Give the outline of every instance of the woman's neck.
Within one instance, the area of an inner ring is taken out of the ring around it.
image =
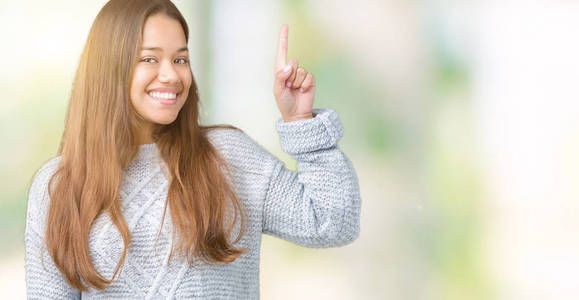
[[[154,143],[153,136],[153,125],[151,124],[147,124],[136,131],[135,142],[137,145],[148,144]]]

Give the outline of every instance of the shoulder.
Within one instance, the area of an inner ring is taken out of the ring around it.
[[[57,169],[61,159],[60,155],[49,160],[42,165],[37,171],[33,177],[32,183],[30,188],[30,192],[31,192],[41,186],[47,185],[49,180]]]
[[[214,146],[222,148],[225,147],[230,146],[235,143],[243,142],[247,142],[250,137],[241,129],[233,126],[229,127],[223,127],[219,126],[209,126],[204,129],[207,130],[207,136],[209,140]]]
[[[279,160],[241,129],[237,128],[213,128],[208,131],[207,136],[210,141],[220,153],[225,160],[235,169],[241,170],[252,173],[258,173],[264,175],[269,176],[273,167]]]
[[[58,167],[61,157],[62,156],[57,156],[44,163],[38,170],[33,177],[28,194],[27,213],[27,224],[31,225],[36,230],[40,232],[44,231],[41,227],[46,216],[49,201],[48,184],[52,176]]]
[[[260,152],[267,151],[246,133],[242,129],[236,128],[225,128],[217,127],[217,128],[208,129],[207,136],[212,145],[219,149],[224,155],[229,156],[242,157],[249,156],[252,154],[260,154],[254,152]]]

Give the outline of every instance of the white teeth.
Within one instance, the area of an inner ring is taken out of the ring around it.
[[[149,95],[156,98],[167,99],[176,99],[176,94],[174,93],[166,93],[154,92],[150,92]]]

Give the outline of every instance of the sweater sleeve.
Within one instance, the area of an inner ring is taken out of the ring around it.
[[[55,265],[46,248],[44,238],[45,220],[47,213],[49,199],[47,187],[49,179],[54,172],[58,164],[58,157],[48,162],[39,170],[35,176],[28,195],[27,211],[25,231],[25,262],[27,295],[28,299],[80,299],[80,292],[69,285]]]
[[[280,118],[276,123],[282,149],[297,160],[297,173],[285,168],[282,162],[276,163],[270,176],[268,189],[265,195],[263,213],[263,232],[303,246],[321,248],[342,246],[352,242],[359,236],[359,230],[361,202],[357,176],[350,160],[342,153],[337,144],[343,133],[343,128],[337,113],[330,109],[313,109],[313,119],[285,122]]]

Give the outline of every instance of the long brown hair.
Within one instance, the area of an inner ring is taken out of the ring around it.
[[[150,15],[161,13],[180,22],[188,42],[188,26],[178,10],[169,0],[111,0],[101,10],[94,21],[82,53],[72,88],[64,132],[58,154],[62,156],[59,165],[49,182],[50,201],[45,235],[47,248],[56,266],[72,286],[82,291],[92,288],[103,289],[113,281],[124,261],[131,238],[130,231],[120,209],[119,194],[124,169],[137,155],[139,148],[135,141],[140,118],[130,103],[129,96],[130,85],[145,22]],[[230,125],[202,126],[198,123],[199,98],[196,84],[193,80],[188,97],[176,120],[168,125],[156,125],[153,138],[167,167],[170,182],[165,207],[164,219],[168,204],[177,242],[172,249],[169,258],[175,251],[185,256],[191,265],[198,259],[209,264],[230,263],[249,250],[236,248],[232,245],[240,240],[245,230],[246,217],[243,204],[236,195],[228,179],[231,174],[224,159],[210,142],[207,132],[220,128],[238,129]],[[93,222],[101,212],[108,213],[123,238],[124,249],[111,279],[103,277],[96,269],[89,254],[89,233]],[[229,239],[239,217],[241,224],[237,239],[232,243]]]

